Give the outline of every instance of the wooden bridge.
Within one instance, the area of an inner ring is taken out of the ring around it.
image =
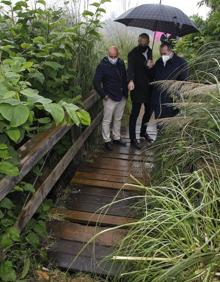
[[[136,182],[135,178],[145,184],[149,179],[146,168],[151,166],[152,157],[150,153],[146,154],[131,148],[126,127],[121,134],[127,142],[127,147],[114,146],[113,152],[106,152],[101,144],[88,156],[73,170],[71,179],[60,202],[50,212],[50,221],[48,225],[49,234],[53,236],[53,244],[49,251],[50,255],[58,267],[79,271],[113,275],[117,270],[117,265],[112,267],[112,262],[104,259],[111,255],[114,249],[127,233],[127,228],[119,226],[131,223],[138,217],[137,210],[132,208],[138,201],[141,191],[131,184]],[[25,227],[45,198],[56,184],[75,157],[82,150],[85,143],[100,123],[102,118],[102,112],[99,99],[93,92],[84,102],[84,106],[92,114],[92,122],[90,126],[79,131],[76,127],[55,127],[48,131],[35,136],[20,148],[19,152],[21,161],[19,177],[6,177],[0,181],[0,200],[4,198],[13,188],[16,184],[20,182],[42,158],[52,150],[56,143],[69,133],[72,139],[72,144],[57,164],[44,175],[43,179],[36,191],[21,212],[16,224],[21,231]],[[121,227],[108,231],[109,227]],[[89,241],[96,236],[94,240]]]

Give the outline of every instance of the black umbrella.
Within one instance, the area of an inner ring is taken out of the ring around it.
[[[159,4],[144,4],[137,7],[131,9],[124,13],[118,18],[114,21],[125,24],[126,26],[130,26],[148,29],[155,31],[158,31],[172,34],[174,36],[178,36],[180,37],[198,31],[198,30],[194,23],[179,9],[171,6]]]

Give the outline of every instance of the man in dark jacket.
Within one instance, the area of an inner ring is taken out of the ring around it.
[[[161,58],[157,60],[155,65],[152,70],[153,72],[153,76],[155,81],[166,80],[176,80],[183,81],[188,79],[189,73],[187,63],[184,59],[180,57],[175,53],[172,50],[169,43],[165,42],[161,44],[160,49]],[[155,113],[155,119],[162,118],[173,117],[178,113],[178,109],[177,109],[172,106],[173,98],[168,94],[166,90],[162,90],[160,86],[155,85],[153,89],[152,98],[152,107]]]
[[[151,141],[150,137],[146,134],[147,125],[146,125],[150,118],[152,113],[150,107],[151,103],[150,90],[149,81],[150,83],[150,77],[148,73],[148,67],[147,65],[150,60],[152,60],[152,51],[149,46],[149,34],[144,33],[139,36],[138,43],[140,44],[132,50],[128,55],[128,67],[127,74],[129,83],[128,88],[131,93],[132,109],[129,122],[129,129],[131,144],[134,148],[140,149],[140,146],[136,138],[136,124],[140,111],[142,104],[144,104],[145,108],[145,112],[142,121],[140,136],[144,138],[148,141]]]
[[[97,67],[93,82],[94,83],[94,87],[103,100],[104,110],[104,114],[102,124],[102,134],[105,144],[105,149],[112,151],[112,142],[110,128],[112,122],[112,133],[113,143],[124,146],[127,145],[121,139],[120,133],[121,125],[121,121],[126,103],[128,95],[127,81],[126,70],[124,62],[118,57],[119,55],[118,49],[114,46],[109,48],[107,57],[105,57]]]

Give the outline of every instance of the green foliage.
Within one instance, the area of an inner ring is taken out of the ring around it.
[[[164,126],[156,141],[149,150],[154,152],[154,162],[155,167],[150,186],[139,186],[145,193],[137,206],[142,213],[142,218],[131,224],[131,228],[115,254],[114,259],[122,262],[120,274],[114,279],[116,281],[149,282],[175,281],[182,282],[189,281],[208,282],[219,281],[219,245],[220,241],[219,228],[220,178],[220,161],[219,152],[220,144],[219,83],[207,85],[196,83],[171,82],[163,83],[162,88],[167,88],[170,95],[173,95],[180,111],[179,116],[169,119],[165,119],[160,121]]]
[[[219,0],[205,0],[200,2],[200,6],[205,4],[209,6],[211,10],[206,20],[203,19],[196,15],[192,17],[192,18],[199,29],[200,33],[195,34],[191,34],[181,39],[177,44],[177,52],[181,53],[186,59],[190,60],[194,60],[203,53],[207,50],[202,50],[201,47],[205,44],[215,42],[220,40],[220,4]],[[218,59],[220,58],[215,58]]]
[[[1,30],[0,39],[1,40],[0,49],[2,53],[2,58],[12,58],[16,56],[21,56],[27,59],[26,67],[32,69],[26,75],[26,79],[32,84],[33,88],[38,90],[40,95],[48,97],[55,101],[66,98],[72,98],[78,95],[87,95],[91,87],[92,77],[95,65],[94,63],[97,58],[97,50],[95,50],[96,43],[99,38],[98,28],[100,27],[100,18],[105,11],[101,6],[104,2],[102,1],[94,3],[95,11],[84,11],[82,21],[71,25],[69,17],[62,8],[57,10],[42,8],[41,2],[37,1],[35,10],[29,5],[27,1],[20,1],[9,6],[5,1],[1,1],[2,4],[8,6],[9,14],[0,16],[0,26]]]
[[[107,0],[93,3],[94,12],[84,11],[80,22],[75,22],[75,19],[71,19],[65,10],[47,8],[44,0],[35,1],[33,8],[29,1],[9,1],[1,0],[0,31],[0,179],[6,175],[11,176],[19,176],[19,160],[16,150],[21,144],[38,132],[46,130],[55,124],[70,125],[74,124],[87,126],[91,123],[90,115],[80,107],[75,105],[83,96],[88,94],[91,88],[92,78],[97,59],[99,54],[96,48],[96,43],[100,38],[98,30],[101,26],[100,19],[105,10],[101,7]],[[45,261],[46,253],[42,246],[47,236],[45,223],[47,219],[48,211],[51,207],[51,202],[44,201],[40,208],[21,234],[20,234],[15,226],[16,221],[22,207],[35,191],[34,185],[26,182],[20,182],[10,194],[0,202],[0,281],[25,281],[37,261]],[[32,172],[39,177],[42,172],[38,164]]]
[[[3,60],[0,66],[0,138],[1,142],[0,151],[0,174],[5,175],[15,176],[19,174],[17,167],[17,156],[13,149],[14,144],[17,144],[21,142],[25,136],[30,136],[42,128],[51,126],[53,121],[57,124],[79,124],[90,125],[90,117],[88,113],[71,103],[66,103],[62,101],[58,103],[54,103],[52,100],[39,95],[39,91],[32,88],[30,82],[25,80],[28,73],[32,72],[34,68],[33,62],[29,61],[28,62],[22,57],[15,57],[12,59],[7,59]],[[44,110],[44,115],[38,122],[37,112]],[[75,115],[78,119],[76,120]]]

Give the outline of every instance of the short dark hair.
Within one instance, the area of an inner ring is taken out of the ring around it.
[[[172,48],[169,42],[164,42],[160,45],[160,49],[161,48],[167,47],[170,51]]]
[[[143,33],[138,36],[142,38],[147,38],[149,41],[150,38],[148,34],[147,33]]]

